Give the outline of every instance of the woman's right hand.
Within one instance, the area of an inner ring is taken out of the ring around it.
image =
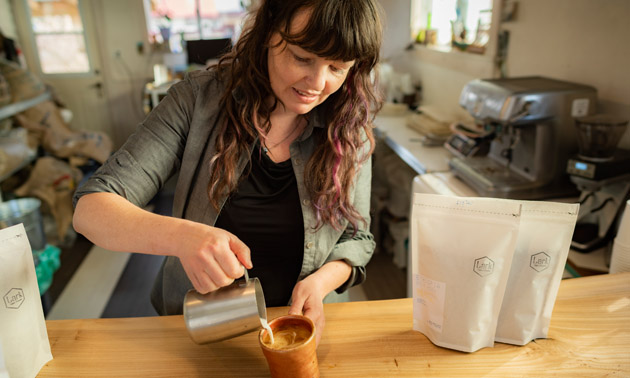
[[[252,268],[250,249],[240,240],[236,236],[225,230],[184,220],[184,224],[177,237],[181,242],[176,255],[179,259],[188,277],[197,291],[202,294],[210,292],[229,285],[244,274],[243,265],[248,269]]]
[[[159,255],[171,255],[179,258],[188,277],[197,291],[204,294],[230,284],[244,273],[241,264],[251,270],[252,266],[249,248],[234,235],[224,230],[188,220],[155,214],[138,207],[119,195],[111,193],[90,193],[80,198],[76,206],[73,218],[73,224],[76,231],[82,234],[95,244],[112,251],[135,252]]]

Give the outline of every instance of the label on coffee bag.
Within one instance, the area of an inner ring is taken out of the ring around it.
[[[543,252],[539,252],[535,254],[533,254],[530,258],[530,267],[536,271],[541,272],[547,269],[549,266],[551,262],[551,258],[547,253]]]
[[[431,328],[438,332],[442,332],[444,316],[444,308],[446,288],[446,283],[431,279],[420,274],[415,274],[414,288],[416,301],[414,301],[415,312],[421,314],[421,319]]]

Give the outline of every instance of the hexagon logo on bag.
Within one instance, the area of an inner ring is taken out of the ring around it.
[[[4,303],[6,308],[13,309],[18,309],[24,301],[25,297],[22,289],[20,288],[11,288],[3,298]]]
[[[475,258],[473,271],[479,275],[483,277],[487,276],[491,274],[492,274],[494,267],[494,262],[486,256],[484,256],[484,257],[476,259]]]
[[[531,256],[530,261],[530,267],[535,270],[535,271],[540,272],[548,268],[550,264],[550,256],[544,252],[540,252]]]

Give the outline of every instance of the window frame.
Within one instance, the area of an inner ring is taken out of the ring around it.
[[[46,32],[42,33],[34,31],[33,17],[29,1],[31,0],[22,0],[28,21],[29,37],[33,46],[34,58],[37,65],[37,71],[40,75],[45,76],[62,78],[67,77],[81,77],[90,76],[96,74],[92,50],[96,46],[90,46],[86,33],[86,26],[85,22],[86,18],[86,12],[84,4],[84,0],[77,0],[77,7],[81,21],[82,28],[81,32],[76,31],[72,32]],[[38,35],[77,35],[81,34],[87,57],[88,67],[87,71],[67,72],[45,72],[43,69],[37,38]]]

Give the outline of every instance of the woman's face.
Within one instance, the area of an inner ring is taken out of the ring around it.
[[[324,101],[341,87],[347,76],[350,68],[354,65],[354,61],[337,61],[329,60],[308,52],[296,45],[289,44],[282,40],[278,33],[273,33],[270,42],[271,47],[268,52],[268,63],[269,77],[272,90],[285,106],[278,109],[297,115],[305,114]],[[303,11],[295,16],[291,24],[291,34],[298,32],[307,25],[309,12]]]

